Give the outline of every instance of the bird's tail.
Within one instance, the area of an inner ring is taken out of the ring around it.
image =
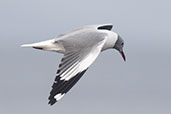
[[[65,49],[64,48],[59,42],[54,39],[50,40],[49,40],[36,43],[28,44],[21,45],[21,47],[31,47],[37,49],[45,50],[49,51],[53,51],[61,53],[64,53]]]

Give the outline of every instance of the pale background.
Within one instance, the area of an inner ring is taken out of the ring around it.
[[[0,64],[0,114],[75,114],[87,114],[91,113],[100,114],[171,114],[171,29],[171,4],[170,0],[95,0],[24,0],[0,0],[0,51],[1,55]],[[114,50],[109,50],[101,54],[95,62],[89,69],[83,77],[66,96],[53,106],[49,106],[47,103],[49,94],[60,59],[62,55],[54,53],[30,49],[20,48],[20,45],[26,43],[31,43],[51,39],[58,35],[86,25],[97,24],[103,24],[106,23],[113,23],[115,27],[112,29],[121,35],[125,41],[125,45],[124,49],[127,57],[127,62],[124,62],[118,52]]]

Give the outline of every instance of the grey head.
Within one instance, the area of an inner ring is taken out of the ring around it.
[[[118,35],[118,38],[113,48],[120,52],[121,56],[123,57],[124,61],[126,61],[126,59],[125,55],[123,51],[124,44],[124,40]]]

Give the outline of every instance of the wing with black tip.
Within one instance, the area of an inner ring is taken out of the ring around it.
[[[52,91],[51,89],[50,95],[48,99],[49,99],[49,104],[52,105],[61,99],[76,83],[82,76],[86,71],[91,64],[92,64],[99,54],[100,53],[105,41],[104,39],[103,41],[99,42],[95,45],[91,47],[82,49],[68,51],[68,52],[64,54],[64,57],[63,57],[59,66],[59,68],[57,71],[57,75],[54,82],[52,86]]]

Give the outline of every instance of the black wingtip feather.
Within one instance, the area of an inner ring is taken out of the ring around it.
[[[87,69],[79,73],[69,80],[68,81],[62,80],[61,80],[58,78],[57,78],[54,80],[58,82],[57,83],[55,82],[52,87],[52,89],[50,93],[50,95],[48,99],[49,99],[49,103],[48,104],[52,105],[56,103],[57,102],[55,98],[54,99],[55,95],[62,93],[60,94],[66,94],[76,83],[83,75],[86,71]]]
[[[54,99],[52,99],[47,103],[50,104],[51,106],[57,102],[56,99],[52,98]]]
[[[113,26],[114,25],[103,25],[105,26],[100,26],[96,29],[101,30],[111,30]]]

